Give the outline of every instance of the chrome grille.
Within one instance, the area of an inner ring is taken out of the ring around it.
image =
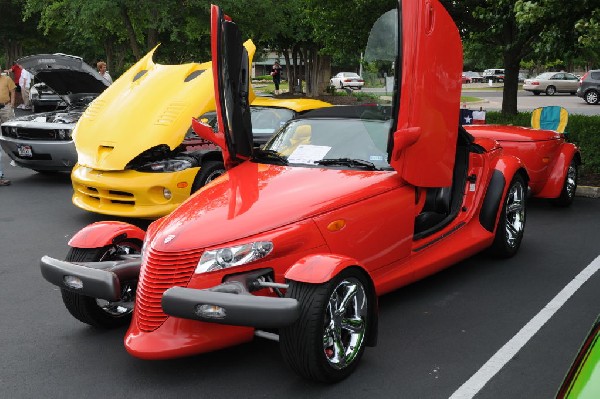
[[[202,250],[183,252],[162,252],[149,249],[147,254],[146,261],[141,273],[137,289],[136,302],[137,322],[140,329],[147,332],[155,330],[166,320],[167,316],[162,310],[161,299],[164,292],[169,288],[176,286],[185,287],[191,278],[202,253]]]

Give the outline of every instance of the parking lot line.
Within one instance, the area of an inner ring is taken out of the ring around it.
[[[600,256],[598,256],[570,282],[534,317],[511,339],[499,350],[468,380],[451,395],[450,399],[460,399],[473,398],[518,352],[541,328],[566,302],[580,287],[600,269]]]

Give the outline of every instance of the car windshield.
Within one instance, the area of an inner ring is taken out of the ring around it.
[[[311,117],[310,113],[300,119],[292,120],[270,139],[261,150],[256,152],[254,160],[258,162],[302,166],[312,166],[374,170],[392,170],[387,161],[387,141],[391,123],[388,109],[382,112],[380,107],[331,107],[312,112],[315,116]],[[330,108],[343,109],[342,113],[347,113],[350,108],[359,109],[361,116],[336,115],[336,111]]]
[[[254,107],[254,106],[250,108],[251,112],[252,131],[254,134],[259,133],[273,133],[282,126],[289,120],[293,118],[294,112],[291,110],[283,108],[263,107]]]
[[[535,77],[537,78],[534,79],[538,79],[545,80],[550,79],[555,73],[556,72],[545,72],[547,73],[543,73]]]

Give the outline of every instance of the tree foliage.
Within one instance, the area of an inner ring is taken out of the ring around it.
[[[106,60],[113,75],[118,75],[157,44],[162,43],[156,54],[157,62],[176,63],[208,60],[210,56],[210,0],[0,0],[0,40],[4,49],[0,62],[9,63],[23,55],[45,52],[60,52],[79,55],[92,64],[99,59]],[[523,66],[533,69],[551,66],[569,69],[576,65],[597,66],[600,61],[600,5],[597,0],[582,0],[566,3],[562,0],[441,0],[454,18],[463,38],[466,69],[482,70],[488,68],[504,67],[506,71],[503,112],[515,114],[518,71]],[[340,68],[356,70],[372,24],[379,15],[395,6],[397,0],[220,0],[219,4],[240,26],[247,38],[252,38],[259,49],[270,49],[281,53],[288,66],[287,75],[294,84],[297,79],[306,79],[308,94],[317,95],[329,77],[330,63]]]

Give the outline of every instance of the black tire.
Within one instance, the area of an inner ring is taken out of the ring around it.
[[[364,352],[367,337],[372,327],[370,321],[374,311],[375,298],[364,275],[355,269],[346,269],[330,281],[322,284],[310,284],[291,281],[285,297],[296,298],[300,304],[300,318],[292,325],[280,330],[280,347],[283,358],[290,367],[300,375],[308,379],[330,383],[339,381],[350,375],[356,368]],[[343,308],[338,300],[342,297],[349,298]],[[331,313],[343,309],[344,313],[338,313],[332,320]],[[343,357],[335,351],[335,347],[343,349]]]
[[[202,187],[218,177],[224,173],[225,173],[225,168],[223,162],[217,161],[207,161],[202,163],[201,167],[192,184],[191,193],[194,193]]]
[[[540,94],[540,92],[538,91],[533,91],[533,93],[535,96],[539,96]]]
[[[600,95],[597,91],[592,89],[587,91],[584,96],[584,100],[589,104],[594,105],[599,103],[600,99]]]
[[[550,85],[546,88],[545,92],[547,96],[553,96],[556,92],[556,88],[554,86]]]
[[[520,174],[516,174],[513,178],[507,191],[503,204],[496,231],[495,238],[489,251],[493,256],[501,258],[508,258],[514,256],[517,252],[520,246],[524,233],[526,217],[527,187],[524,179]]]
[[[577,188],[578,180],[578,166],[574,159],[572,160],[569,166],[561,192],[560,196],[556,198],[551,200],[551,203],[556,206],[563,207],[567,207],[571,205],[574,199]]]
[[[133,310],[133,306],[137,285],[137,281],[121,282],[122,294],[122,300],[118,302],[110,302],[61,289],[63,303],[71,315],[80,321],[96,328],[107,329],[121,327],[130,323]],[[120,243],[100,248],[71,248],[66,257],[66,261],[79,262],[91,262],[117,259],[122,254],[140,253],[141,243],[134,241],[124,241]]]
[[[342,82],[340,80],[339,87],[340,89],[344,89],[344,86]]]

